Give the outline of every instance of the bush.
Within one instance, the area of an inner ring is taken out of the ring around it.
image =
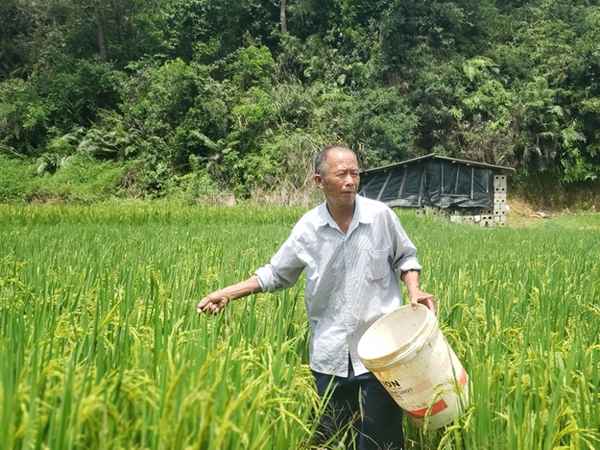
[[[191,168],[190,172],[178,178],[179,189],[183,194],[184,198],[191,202],[217,196],[221,191],[215,181],[210,175],[199,159],[192,155],[189,162]]]
[[[148,152],[158,162],[168,169],[188,170],[189,155],[208,157],[220,152],[217,143],[226,136],[228,123],[228,109],[227,102],[228,94],[221,84],[211,78],[206,67],[194,64],[188,64],[178,59],[158,66],[147,64],[135,68],[136,72],[125,87],[124,100],[121,106],[123,113],[123,120],[129,129],[134,128],[139,131],[142,142],[137,143],[141,154]]]
[[[3,176],[0,176],[0,202],[19,200],[23,199],[26,194],[30,191],[33,178],[35,177],[36,165],[34,161],[30,159],[13,158],[0,154],[0,172]]]
[[[104,199],[112,196],[121,195],[121,182],[131,163],[98,162],[88,156],[82,155],[76,155],[60,158],[52,173],[46,170],[37,172],[41,161],[36,161],[32,159],[15,159],[0,155],[0,171],[3,175],[0,179],[0,201],[11,201],[22,200],[26,201],[71,200],[88,202]],[[47,161],[59,158],[56,154],[48,154],[43,158]]]
[[[99,162],[86,155],[75,155],[67,159],[52,175],[39,176],[32,180],[31,186],[26,195],[30,199],[42,199],[54,198],[87,202],[104,199],[112,196],[119,195],[121,181],[128,167],[125,163],[117,164],[110,162]]]
[[[238,49],[216,65],[221,76],[231,81],[241,93],[242,92],[254,86],[265,88],[269,88],[272,84],[273,78],[276,71],[276,64],[269,49],[264,46],[260,46],[250,45],[250,46]]]
[[[414,152],[415,131],[418,121],[406,98],[401,94],[397,88],[376,88],[365,90],[356,94],[353,100],[350,114],[346,121],[344,133],[342,137],[355,148],[364,150],[363,156],[366,165],[377,165],[400,161]]]
[[[24,155],[32,155],[45,144],[47,137],[47,132],[51,119],[51,110],[46,103],[37,93],[33,85],[29,82],[19,79],[10,79],[0,83],[0,151],[2,146],[7,150]]]
[[[125,159],[136,155],[139,151],[142,138],[141,132],[133,126],[128,126],[120,114],[104,110],[101,114],[101,120],[93,126],[85,131],[77,146],[78,151],[99,159]]]
[[[50,125],[66,132],[70,131],[74,126],[88,126],[98,118],[98,113],[103,110],[116,108],[120,100],[120,86],[122,82],[122,74],[116,70],[108,63],[87,59],[78,59],[66,58],[51,68],[42,68],[33,74],[31,79],[37,94],[44,99],[48,109]]]

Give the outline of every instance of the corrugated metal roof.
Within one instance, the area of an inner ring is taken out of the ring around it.
[[[361,174],[377,172],[396,167],[429,159],[440,159],[450,161],[457,164],[463,164],[468,166],[488,168],[506,172],[515,172],[515,169],[510,167],[491,164],[476,161],[453,158],[435,154],[434,152],[426,155],[380,167],[362,171]]]

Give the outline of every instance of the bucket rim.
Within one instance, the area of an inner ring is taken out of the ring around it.
[[[369,369],[377,369],[395,364],[399,361],[422,348],[428,338],[435,331],[437,324],[437,318],[427,307],[421,304],[414,305],[410,304],[405,304],[384,315],[371,324],[361,337],[357,347],[358,354],[364,365]],[[397,349],[375,358],[363,358],[360,351],[362,341],[365,335],[372,329],[391,315],[404,310],[410,309],[424,309],[426,313],[424,321],[413,335],[411,340]]]

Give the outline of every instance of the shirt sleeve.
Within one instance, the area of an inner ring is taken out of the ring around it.
[[[393,250],[392,261],[392,267],[398,276],[403,272],[414,270],[420,271],[422,267],[419,263],[416,255],[417,251],[415,246],[409,238],[402,226],[396,214],[391,210],[389,210],[389,222],[391,229],[392,246]]]
[[[299,258],[297,250],[297,245],[292,234],[283,244],[271,259],[269,263],[256,270],[255,274],[263,291],[268,292],[292,286],[297,281],[305,266],[304,262]]]

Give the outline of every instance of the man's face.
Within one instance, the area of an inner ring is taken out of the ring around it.
[[[315,181],[321,188],[329,204],[333,206],[350,206],[354,204],[355,198],[359,183],[359,174],[358,163],[356,157],[351,151],[334,149],[327,153],[327,157],[321,174],[316,174],[314,177]]]

